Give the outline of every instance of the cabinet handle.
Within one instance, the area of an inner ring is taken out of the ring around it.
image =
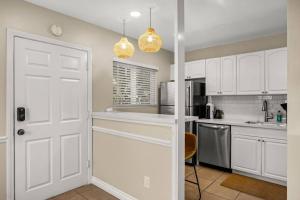
[[[259,142],[262,140],[258,139]]]

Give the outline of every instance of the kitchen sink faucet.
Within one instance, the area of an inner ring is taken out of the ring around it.
[[[265,113],[265,115],[264,122],[268,122],[270,120],[268,119],[273,119],[274,118],[273,113],[269,113],[271,114],[269,115],[268,107],[268,103],[267,100],[264,100],[263,102],[262,111],[266,112]]]

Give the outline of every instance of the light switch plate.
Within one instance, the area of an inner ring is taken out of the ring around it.
[[[146,188],[150,188],[150,177],[146,176],[144,176],[144,187]]]

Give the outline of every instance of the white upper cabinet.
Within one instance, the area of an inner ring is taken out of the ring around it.
[[[206,60],[206,94],[209,95],[232,95],[236,94],[236,56],[230,56],[226,57],[209,59]]]
[[[219,95],[220,93],[220,83],[221,77],[220,79],[221,72],[220,74],[221,66],[221,59],[219,58],[215,58],[211,59],[207,59],[206,62],[206,95]]]
[[[206,95],[253,95],[276,94],[287,94],[287,48],[279,48],[277,49],[248,53],[244,54],[211,59],[194,61],[185,63],[185,79],[206,78]],[[170,72],[170,80],[174,80],[174,65],[171,65]]]
[[[185,65],[185,78],[187,79],[204,78],[205,76],[205,60],[197,60],[199,61],[186,62]]]
[[[287,48],[278,48],[280,49],[275,49],[269,50],[265,52],[265,91],[269,94],[286,94],[287,92]]]
[[[201,78],[205,78],[205,60],[197,60],[199,61],[186,62],[185,65],[185,79],[192,79]],[[173,63],[170,67],[170,80],[174,80],[174,76],[175,72],[174,64]]]
[[[220,74],[221,72],[220,78],[221,78],[220,82],[220,86],[221,94],[224,95],[235,95],[236,93],[236,56],[229,56],[227,57],[222,57],[221,60],[221,67]]]
[[[265,55],[264,51],[260,51],[262,52],[257,52],[238,55],[237,58],[237,94],[241,95],[260,94],[264,94],[264,61],[264,55]]]

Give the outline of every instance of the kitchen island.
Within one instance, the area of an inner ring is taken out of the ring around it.
[[[125,196],[130,199],[160,199],[169,200],[173,199],[176,194],[176,189],[177,149],[177,136],[176,125],[177,121],[174,116],[170,115],[118,112],[95,112],[93,115],[93,173],[92,183],[117,195],[122,200]],[[198,117],[186,117],[186,121],[195,121]]]

